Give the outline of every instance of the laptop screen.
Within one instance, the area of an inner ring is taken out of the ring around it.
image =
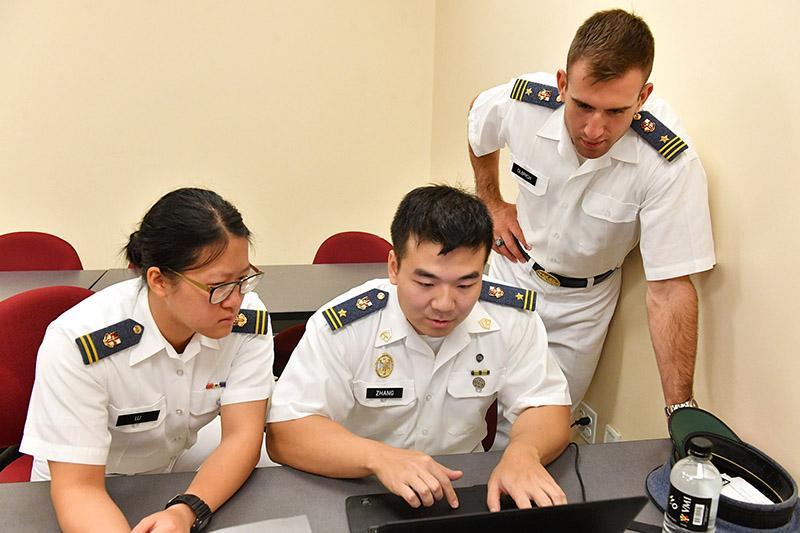
[[[451,509],[445,500],[440,500],[430,507],[412,508],[399,496],[385,493],[349,497],[346,501],[346,509],[350,533],[398,533],[409,532],[420,533],[450,530],[462,532],[467,531],[502,531],[506,532],[525,531],[569,532],[582,531],[602,533],[623,532],[648,501],[643,496],[539,508],[518,511],[510,498],[502,497],[502,510],[496,513],[488,513],[486,506],[486,484],[463,488],[456,488],[460,505],[458,509]]]

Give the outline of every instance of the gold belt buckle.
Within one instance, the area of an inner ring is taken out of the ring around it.
[[[539,270],[534,270],[539,278],[549,284],[557,287],[561,286],[560,280],[545,270],[541,269],[537,269]]]

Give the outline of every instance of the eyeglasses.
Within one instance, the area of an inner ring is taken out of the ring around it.
[[[254,290],[263,276],[264,272],[259,270],[258,268],[250,264],[250,268],[255,272],[238,280],[239,281],[228,282],[210,286],[192,279],[178,272],[170,270],[170,271],[189,283],[202,290],[208,292],[209,296],[209,302],[212,304],[219,304],[226,300],[233,292],[238,285],[241,294],[243,295]]]

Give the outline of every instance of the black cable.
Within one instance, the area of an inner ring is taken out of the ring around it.
[[[577,425],[580,426],[586,426],[590,424],[591,420],[588,416],[584,416],[584,417],[578,419],[573,422],[570,426],[570,428],[571,428]]]
[[[587,501],[586,492],[583,480],[580,472],[579,465],[579,447],[575,442],[570,442],[567,447],[574,446],[575,450],[575,457],[574,466],[575,470],[581,489],[582,501],[585,502]]]

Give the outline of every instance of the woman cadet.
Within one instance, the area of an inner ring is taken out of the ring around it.
[[[126,519],[104,488],[105,474],[143,474],[197,469],[180,463],[181,455],[195,443],[199,429],[221,415],[222,436],[219,445],[207,455],[186,491],[166,503],[165,509],[145,517],[132,531],[202,531],[215,511],[240,488],[259,460],[268,398],[273,388],[273,349],[271,325],[264,305],[253,291],[263,274],[249,261],[250,233],[237,209],[213,191],[185,187],[164,195],[147,213],[125,248],[128,261],[141,272],[141,277],[119,283],[93,295],[59,317],[48,328],[38,355],[36,375],[21,450],[35,457],[32,480],[51,479],[51,498],[63,531],[131,531]]]

